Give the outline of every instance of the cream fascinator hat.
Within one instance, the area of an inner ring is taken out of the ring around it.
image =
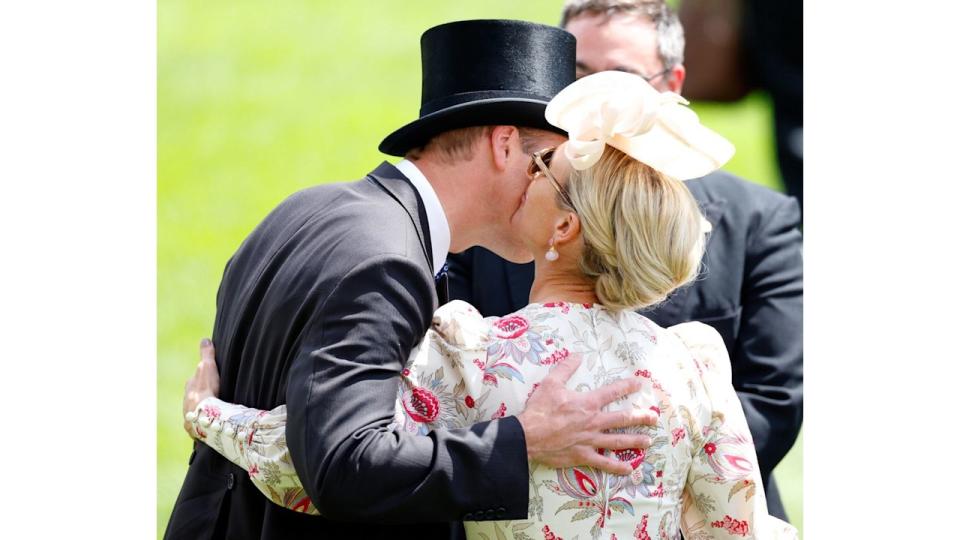
[[[616,71],[605,71],[586,76],[564,88],[547,104],[545,116],[549,123],[568,132],[569,140],[564,151],[574,169],[585,170],[600,160],[605,145],[609,145],[667,175],[680,180],[702,177],[724,165],[735,154],[734,146],[723,137],[700,124],[697,114],[685,106],[690,103],[676,93],[658,91],[638,75]]]

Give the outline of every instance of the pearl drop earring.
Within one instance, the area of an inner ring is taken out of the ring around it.
[[[548,261],[555,261],[559,258],[559,254],[555,247],[553,239],[551,237],[549,248],[545,255],[545,259]]]

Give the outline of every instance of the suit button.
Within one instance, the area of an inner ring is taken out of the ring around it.
[[[235,478],[233,473],[229,473],[227,476],[227,488],[228,490],[232,490],[235,484]]]
[[[490,509],[485,512],[485,516],[487,520],[491,520],[496,517],[496,514],[494,510]]]

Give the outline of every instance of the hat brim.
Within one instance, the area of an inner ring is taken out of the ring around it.
[[[399,157],[403,157],[409,150],[425,145],[430,139],[441,133],[455,129],[470,127],[492,125],[508,125],[546,130],[566,135],[565,131],[548,123],[545,118],[545,112],[548,101],[525,98],[510,98],[502,97],[470,102],[450,107],[421,117],[403,126],[387,136],[379,145],[379,150],[385,154]]]

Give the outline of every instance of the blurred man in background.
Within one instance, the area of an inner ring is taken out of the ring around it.
[[[802,422],[802,278],[800,215],[797,200],[720,171],[686,183],[713,227],[700,279],[644,315],[664,327],[692,320],[708,323],[723,336],[733,365],[733,380],[749,423],[764,480],[770,514],[787,519],[771,473],[794,444]],[[680,93],[687,73],[683,64],[684,31],[676,15],[663,1],[611,0],[570,0],[564,5],[561,26],[577,38],[577,77],[604,70],[621,70],[641,75],[658,89]],[[471,302],[485,316],[506,315],[528,304],[534,265],[512,264],[481,248],[475,248],[450,257],[450,297]]]
[[[774,2],[759,0],[683,0],[679,9],[679,16],[686,31],[685,65],[691,70],[684,87],[687,99],[726,102],[738,101],[755,89],[761,89],[769,95],[772,106],[777,161],[786,193],[797,198],[802,210],[803,182],[803,95],[802,37],[803,7],[799,0],[781,0]]]

